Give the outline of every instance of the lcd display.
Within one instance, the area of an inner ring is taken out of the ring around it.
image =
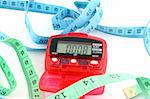
[[[84,42],[80,42],[66,41],[58,41],[57,46],[57,53],[70,54],[79,55],[77,54],[82,55],[91,55],[92,53],[91,49],[92,51],[92,47],[91,43],[87,42],[88,43]]]

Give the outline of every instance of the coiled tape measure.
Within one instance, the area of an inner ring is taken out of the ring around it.
[[[89,33],[90,32],[94,29],[98,30],[102,32],[114,35],[126,37],[137,38],[144,38],[144,44],[149,54],[150,52],[150,46],[149,48],[150,42],[149,44],[150,39],[150,35],[149,31],[146,31],[150,28],[147,25],[143,27],[111,27],[98,25],[99,22],[102,16],[102,10],[100,4],[100,0],[93,0],[89,2],[77,2],[73,3],[78,7],[76,8],[82,8],[85,10],[80,14],[77,12],[63,7],[52,5],[35,2],[31,1],[32,0],[27,1],[13,0],[0,0],[0,8],[4,8],[18,10],[22,10],[27,12],[25,15],[26,16],[25,19],[26,26],[29,32],[29,34],[34,42],[40,44],[46,44],[48,40],[48,37],[42,36],[39,35],[34,32],[30,23],[29,17],[28,16],[28,11],[36,12],[40,13],[51,14],[55,14],[57,15],[52,18],[52,23],[55,30],[60,30],[64,29],[65,30],[61,33],[66,33],[76,31],[74,30],[80,29],[81,32]],[[70,19],[62,20],[66,17],[70,17],[73,19]],[[41,47],[39,48],[35,48],[38,49],[45,49],[45,47]]]
[[[146,78],[137,77],[132,75],[126,74],[107,74],[109,75],[94,76],[88,77],[81,80],[66,88],[60,91],[53,95],[48,97],[47,99],[76,99],[91,91],[96,88],[98,88],[107,84],[116,82],[124,80],[132,79],[136,79],[138,82],[141,89],[143,93],[146,97],[146,99],[149,99],[150,97],[150,92],[149,94],[150,86],[150,79]],[[17,53],[18,56],[21,63],[22,68],[26,76],[29,92],[30,95],[29,98],[34,99],[42,99],[42,96],[38,88],[38,81],[37,76],[35,72],[32,64],[27,54],[25,49],[21,43],[18,40],[9,38],[2,41],[0,42],[3,42],[7,44],[9,44],[14,48]],[[2,70],[4,71],[7,78],[10,81],[9,84],[12,85],[9,90],[3,87],[0,87],[0,95],[8,95],[13,90],[16,85],[16,81],[15,81],[11,72],[7,65],[1,57],[1,68],[3,68]]]
[[[5,43],[12,47],[13,47],[16,52],[22,67],[22,69],[23,71],[27,82],[29,94],[29,98],[32,99],[41,99],[42,97],[40,91],[38,87],[38,77],[33,66],[31,61],[27,53],[25,48],[24,47],[21,42],[15,39],[8,38],[8,39],[1,40],[1,42]],[[5,61],[1,58],[0,59],[0,65],[9,83],[10,87],[10,88],[11,89],[5,88],[0,85],[0,95],[6,96],[10,94],[14,89],[16,86],[16,82],[13,75],[7,65]]]
[[[150,52],[150,31],[149,26],[145,27],[136,27],[132,28],[132,27],[127,28],[109,27],[101,26],[97,26],[98,22],[98,20],[95,21],[95,18],[100,19],[102,15],[101,9],[98,10],[95,8],[100,7],[100,1],[98,0],[94,0],[88,3],[86,2],[77,2],[75,3],[78,8],[85,8],[85,10],[82,14],[78,14],[78,13],[72,10],[67,9],[63,7],[60,7],[52,5],[48,5],[40,3],[34,2],[29,1],[29,2],[24,1],[8,0],[0,0],[0,7],[5,8],[20,10],[32,11],[36,12],[52,14],[58,14],[52,19],[56,22],[53,22],[54,29],[64,29],[63,33],[67,33],[71,31],[74,31],[79,28],[82,28],[81,31],[86,31],[87,33],[96,28],[98,30],[111,34],[128,37],[144,38],[145,47],[146,47],[148,52]],[[63,90],[54,95],[49,97],[49,99],[65,99],[67,98],[72,99],[77,98],[88,92],[94,88],[98,86],[99,87],[111,82],[126,79],[130,79],[129,75],[119,75],[119,76],[106,75],[104,76],[99,76],[99,80],[98,77],[96,81],[92,80],[92,82],[99,82],[98,84],[94,86],[90,81],[89,85],[90,84],[89,86],[84,86],[89,84],[84,82],[89,82],[88,78],[83,81],[82,83],[82,80]],[[37,43],[47,43],[48,39],[48,37],[46,37],[40,36],[34,33],[28,17],[26,12],[26,25],[33,40]],[[149,99],[149,79],[143,78],[138,78],[139,85],[147,99]],[[65,15],[69,16],[73,16],[74,14],[73,20],[61,20],[65,17]],[[75,94],[69,95],[68,95],[70,91],[74,92],[75,90]],[[5,35],[1,35],[0,37],[3,38],[8,37]],[[74,89],[80,88],[80,90],[76,90]],[[42,95],[36,94],[40,97]],[[82,20],[82,23],[80,23],[80,20]],[[130,77],[132,78],[136,78],[137,77]]]
[[[107,84],[116,82],[124,80],[133,79],[137,78],[137,80],[141,89],[143,93],[146,97],[146,99],[149,99],[150,97],[149,93],[148,93],[150,89],[150,79],[137,77],[132,75],[124,74],[111,74],[107,75],[98,76],[92,76],[81,80],[66,88],[47,98],[50,99],[76,99],[91,91],[96,88],[98,88]],[[25,49],[21,43],[17,40],[13,39],[9,38],[11,39],[6,39],[1,42],[3,42],[7,44],[10,44],[15,50],[16,51],[18,56],[21,63],[22,68],[26,76],[25,76],[28,83],[29,94],[30,94],[29,98],[34,99],[42,99],[42,96],[40,92],[37,83],[38,85],[38,80],[32,64],[27,54]],[[0,89],[0,94],[5,96],[10,94],[14,89],[16,86],[16,82],[9,68],[3,59],[1,57],[1,67],[5,74],[7,79],[8,80],[11,87],[8,89],[1,86]],[[73,93],[70,93],[71,92]]]
[[[82,33],[67,33],[69,34],[59,35],[53,36],[49,38],[48,46],[46,51],[45,64],[46,68],[45,72],[41,78],[40,83],[40,89],[44,91],[52,92],[56,92],[74,83],[79,80],[89,76],[96,75],[100,75],[104,74],[106,70],[107,56],[106,42],[102,39],[87,35],[88,34]],[[98,88],[89,93],[87,93],[91,95],[102,94],[104,90],[104,87],[100,87],[102,88]]]

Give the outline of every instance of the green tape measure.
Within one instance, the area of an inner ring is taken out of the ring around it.
[[[15,39],[9,38],[7,39],[1,40],[1,42],[5,42],[4,43],[9,45],[9,46],[13,47],[16,52],[23,70],[27,83],[28,87],[29,97],[31,99],[41,99],[42,97],[42,95],[39,89],[38,84],[38,77],[36,73],[32,63],[28,55],[26,50],[21,42]],[[2,69],[5,74],[6,77],[10,85],[11,89],[7,89],[1,86],[0,87],[0,91],[1,89],[0,95],[1,95],[5,96],[10,94],[16,86],[16,82],[12,74],[5,61],[1,58],[0,63]]]
[[[14,77],[10,69],[4,59],[0,56],[0,67],[4,73],[6,77],[9,84],[10,88],[4,88],[1,84],[0,87],[0,95],[8,96],[6,95],[8,95],[14,90],[16,86],[16,82]]]
[[[105,75],[98,75],[85,78],[64,89],[51,96],[50,96],[46,99],[77,99],[94,89],[105,85],[117,82],[124,81],[122,80],[136,79],[140,88],[139,89],[143,94],[146,98],[146,99],[150,99],[150,79],[127,74],[109,74]],[[3,42],[9,45],[14,48],[17,54],[22,67],[28,86],[29,98],[32,99],[41,99],[43,98],[38,86],[38,77],[33,66],[31,61],[28,55],[26,50],[20,41],[16,40],[17,39],[8,38],[0,41]],[[6,62],[5,61],[1,56],[0,58],[0,66],[2,69],[9,83],[10,87],[10,89],[4,87],[0,85],[0,95],[5,96],[9,95],[15,88],[16,86],[16,82],[14,77]]]
[[[145,99],[150,99],[150,79],[142,77],[139,77],[127,74],[106,74],[108,75],[96,76],[92,76],[81,80],[72,85],[67,88],[64,89],[49,97],[46,99],[77,99],[87,93],[96,88],[109,84],[117,82],[123,81],[123,80],[136,79],[140,88],[138,86],[137,89],[140,93],[142,90],[143,96],[144,94]]]

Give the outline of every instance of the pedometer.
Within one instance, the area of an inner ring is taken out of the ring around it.
[[[76,33],[70,32],[72,33],[56,35],[49,38],[48,43],[47,50],[46,48],[45,67],[45,71],[40,80],[39,86],[42,91],[52,92],[56,92],[67,87],[72,84],[86,77],[92,76],[95,75],[100,75],[104,74],[106,70],[107,58],[107,48],[105,40],[102,39],[97,37],[91,36],[87,34],[81,33]],[[102,94],[104,90],[104,86],[99,88],[98,88],[88,93],[88,95],[93,95]]]

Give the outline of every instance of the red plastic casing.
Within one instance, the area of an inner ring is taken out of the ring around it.
[[[104,74],[106,70],[107,60],[107,46],[105,40],[104,40],[100,38],[88,35],[84,33],[73,33],[72,31],[72,33],[57,35],[53,36],[49,38],[48,44],[46,52],[45,63],[45,71],[40,80],[39,85],[39,86],[42,91],[53,92],[57,92],[62,89],[69,86],[74,83],[86,77],[96,75],[100,75]],[[72,56],[52,54],[50,53],[52,41],[55,38],[62,38],[64,37],[71,37],[84,39],[86,39],[84,38],[98,41],[102,43],[102,54],[101,58],[86,57]],[[104,91],[104,86],[99,88],[98,88],[86,94],[87,95],[95,95],[102,94]],[[99,64],[94,66],[90,64],[91,59],[92,60],[97,60]],[[80,60],[84,61],[84,60],[89,64],[85,65],[87,66],[79,64],[78,61],[82,61]],[[69,63],[65,64],[62,64],[60,60],[67,59],[67,63],[69,59]],[[72,59],[76,59],[77,61],[77,63],[74,64],[70,63],[71,58]],[[58,61],[54,63],[52,62],[52,58],[55,58],[53,57],[58,58]]]

